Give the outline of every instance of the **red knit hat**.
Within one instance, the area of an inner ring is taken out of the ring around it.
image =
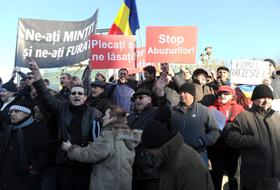
[[[235,90],[229,86],[220,86],[218,90],[217,89],[217,93],[220,92],[230,92],[234,97],[235,93]]]

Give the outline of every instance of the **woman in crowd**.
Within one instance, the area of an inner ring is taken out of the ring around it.
[[[75,145],[73,145],[69,142],[64,142],[62,148],[67,152],[70,159],[88,163],[93,163],[93,166],[91,174],[90,189],[107,190],[115,189],[116,190],[132,190],[132,166],[135,154],[134,148],[139,144],[141,137],[141,132],[138,130],[130,130],[126,124],[126,112],[118,106],[112,105],[107,109],[103,118],[103,128],[100,136],[92,143],[86,147],[82,147]]]

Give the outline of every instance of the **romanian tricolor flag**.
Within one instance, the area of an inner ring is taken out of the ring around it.
[[[110,35],[135,35],[137,29],[139,29],[139,22],[138,17],[135,0],[124,0],[124,1],[117,15],[111,28],[109,32]]]

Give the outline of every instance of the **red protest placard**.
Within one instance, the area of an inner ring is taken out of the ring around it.
[[[147,27],[146,38],[146,62],[164,62],[187,63],[195,63],[196,50],[197,38],[197,27],[178,26],[174,26],[170,27],[164,26],[154,27],[150,26],[152,27]]]
[[[146,48],[144,47],[139,47],[141,48],[137,48],[136,51],[136,55],[137,59],[136,64],[136,68],[138,68],[142,72],[144,67],[151,65],[157,67],[157,64],[159,63],[155,63],[147,62],[146,59]]]
[[[127,68],[134,67],[135,69],[135,64],[136,60],[135,51],[136,41],[134,36],[114,35],[91,35],[90,39],[91,49],[91,55],[90,59],[91,63],[91,68],[94,69],[104,69],[123,68]]]
[[[128,68],[127,68],[130,74],[131,73],[136,73],[143,72],[143,68],[147,66],[151,65],[155,67],[159,66],[157,65],[159,64],[155,63],[146,62],[145,56],[146,58],[146,48],[144,47],[138,47],[140,48],[136,48],[136,67]]]

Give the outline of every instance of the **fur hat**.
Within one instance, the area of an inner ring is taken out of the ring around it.
[[[169,139],[172,137],[172,136],[166,126],[159,122],[155,120],[148,121],[143,131],[141,139],[144,147],[150,149],[155,149],[160,147],[170,140]]]
[[[269,98],[274,99],[273,93],[269,86],[263,84],[259,84],[261,85],[258,85],[254,88],[251,99],[253,101],[257,99],[264,98]]]
[[[191,83],[187,83],[189,82],[185,83],[180,87],[179,92],[181,93],[182,92],[186,92],[190,94],[195,97],[196,91],[195,85]]]
[[[13,82],[10,81],[2,85],[2,89],[6,89],[7,91],[14,92],[18,92],[18,88],[17,87]]]

